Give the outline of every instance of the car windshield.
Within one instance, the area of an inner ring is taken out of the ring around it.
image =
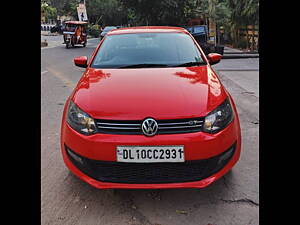
[[[134,34],[124,34],[107,36],[96,55],[91,65],[92,68],[133,68],[156,67],[194,66],[206,64],[199,50],[190,36],[184,33],[136,33]]]
[[[74,32],[77,26],[76,24],[66,24],[65,30],[67,31]]]
[[[194,33],[204,33],[205,35],[205,27],[203,26],[197,26],[195,27],[194,28]]]

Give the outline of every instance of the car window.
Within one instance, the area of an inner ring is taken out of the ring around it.
[[[186,27],[185,29],[189,31],[187,32],[191,32],[190,33],[193,31],[192,27]]]
[[[113,29],[116,29],[116,27],[105,27],[103,31],[106,31],[107,32]]]
[[[205,62],[203,59],[199,50],[190,36],[184,33],[136,33],[134,34],[123,34],[107,36],[103,42],[92,63],[91,67],[98,68],[116,68],[123,67],[127,65],[142,64],[162,64],[172,66],[192,62]]]
[[[205,27],[201,27],[199,25],[198,27],[194,27],[194,33],[205,33]]]

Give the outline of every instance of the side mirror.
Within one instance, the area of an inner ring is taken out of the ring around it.
[[[219,63],[222,57],[223,56],[217,53],[209,53],[207,57],[210,64],[213,65]]]
[[[74,59],[74,63],[76,66],[85,68],[87,67],[87,63],[88,59],[87,56],[80,56],[75,58]]]

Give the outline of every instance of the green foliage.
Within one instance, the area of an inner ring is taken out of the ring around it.
[[[231,22],[237,25],[242,25],[246,23],[251,24],[253,23],[258,24],[258,0],[175,0],[94,0],[86,0],[86,4],[88,15],[90,22],[104,25],[108,25],[124,24],[130,21],[138,25],[144,24],[155,25],[174,25],[185,24],[189,18],[197,18],[204,15],[216,20],[216,22],[222,25],[227,25]],[[69,15],[77,17],[77,12],[76,8],[78,4],[79,0],[46,0],[47,3],[57,10],[57,15]]]
[[[216,21],[218,26],[223,26],[225,30],[233,41],[235,45],[239,45],[238,43],[240,38],[238,34],[239,29],[248,25],[258,25],[259,17],[259,0],[86,0],[86,4],[88,17],[91,24],[97,24],[103,27],[109,25],[120,25],[131,24],[132,26],[145,25],[187,25],[188,20],[201,17]],[[55,13],[61,16],[66,15],[77,17],[77,10],[78,0],[44,0],[50,5],[58,11],[54,12],[47,8],[47,18],[55,18]],[[92,32],[97,32],[95,28]]]
[[[41,10],[45,17],[46,21],[46,22],[50,19],[54,19],[54,21],[57,17],[57,9],[53,7],[52,7],[46,2],[41,2]]]
[[[226,2],[219,2],[216,6],[216,14],[215,19],[218,24],[223,26],[227,26],[229,24],[230,20],[230,16],[232,12],[232,11],[226,4]]]
[[[76,16],[77,18],[77,11],[76,7],[78,6],[78,1],[76,0],[47,0],[45,1],[53,7],[57,9],[57,14],[60,16]]]
[[[234,46],[235,46],[239,45],[239,40],[240,38],[237,33],[239,29],[245,26],[250,25],[254,25],[258,24],[259,16],[258,17],[259,8],[259,4],[258,0],[226,0],[227,4],[231,11],[229,25],[231,32],[231,38],[232,36]]]
[[[90,23],[97,24],[104,26],[109,25],[115,25],[126,24],[128,19],[127,16],[128,13],[126,9],[123,8],[119,0],[92,0],[94,1],[89,0],[91,1],[86,1],[87,12]]]
[[[191,14],[191,10],[189,10],[191,4],[196,2],[189,0],[190,1],[174,0],[154,0],[150,1],[146,0],[119,0],[125,8],[130,9],[131,14],[134,13],[134,24],[137,25],[178,25],[185,24],[186,20],[186,15]]]
[[[88,34],[93,37],[97,37],[98,38],[101,32],[100,30],[100,26],[98,25],[90,25],[89,23],[87,30]]]
[[[76,18],[78,17],[77,12],[78,3],[77,0],[69,0],[64,3],[61,11],[62,15],[68,16],[72,16]]]
[[[259,16],[259,4],[258,0],[247,0],[245,3],[244,7],[242,11],[242,16],[244,16],[248,24],[250,24],[254,25],[258,24]]]

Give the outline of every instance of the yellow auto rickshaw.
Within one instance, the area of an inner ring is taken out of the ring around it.
[[[87,22],[79,21],[68,21],[66,22],[65,23],[65,28],[63,32],[64,44],[66,44],[66,48],[68,48],[71,46],[73,47],[79,44],[84,46],[82,47],[85,47],[87,42]]]

